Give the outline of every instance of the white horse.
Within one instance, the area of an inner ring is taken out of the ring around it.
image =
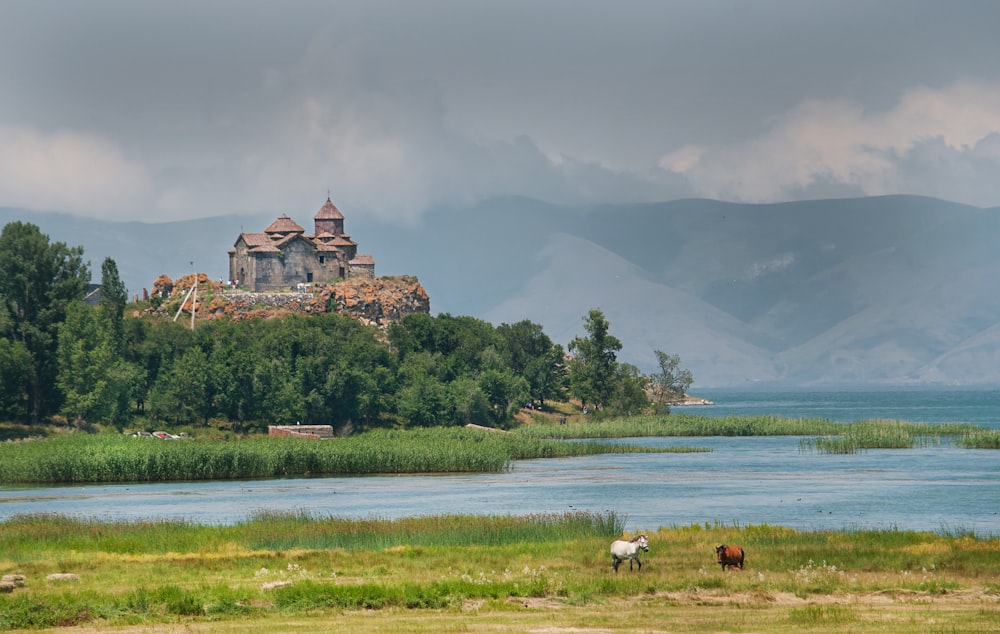
[[[641,571],[642,563],[639,558],[639,552],[642,551],[648,552],[648,538],[644,535],[639,535],[628,541],[620,540],[614,541],[610,546],[610,551],[613,571],[617,573],[619,565],[628,558],[631,572],[633,560],[638,564],[638,570]]]

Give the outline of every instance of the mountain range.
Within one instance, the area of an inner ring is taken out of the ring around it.
[[[345,227],[364,253],[375,255],[377,275],[417,275],[430,296],[432,314],[472,315],[497,324],[525,319],[541,324],[553,340],[564,345],[583,332],[583,318],[591,308],[601,309],[623,346],[618,358],[648,372],[655,370],[655,349],[681,356],[681,366],[692,371],[696,387],[925,385],[1000,385],[1000,208],[979,208],[930,198],[900,195],[753,205],[697,199],[641,204],[553,205],[525,198],[495,198],[471,206],[429,209],[414,223],[389,223],[344,209]],[[229,274],[227,254],[241,231],[261,231],[279,215],[234,215],[168,223],[106,222],[62,214],[0,208],[0,225],[15,219],[34,223],[53,240],[83,246],[97,282],[103,257],[113,257],[130,292],[137,294],[161,274],[177,277],[195,270],[223,279]],[[307,228],[322,201],[314,209],[285,212]]]

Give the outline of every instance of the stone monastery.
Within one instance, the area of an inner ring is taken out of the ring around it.
[[[344,230],[344,216],[328,198],[314,217],[314,232],[310,235],[287,215],[282,214],[261,233],[241,233],[229,253],[229,274],[231,282],[255,292],[277,290],[308,283],[325,283],[353,277],[375,278],[375,261],[373,255],[357,254],[357,245]]]

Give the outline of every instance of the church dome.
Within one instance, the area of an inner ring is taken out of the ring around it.
[[[270,234],[280,234],[303,233],[304,229],[296,223],[288,216],[283,214],[278,218],[265,229],[265,233]]]
[[[317,220],[341,220],[345,218],[342,214],[332,202],[329,196],[324,204],[314,217]]]

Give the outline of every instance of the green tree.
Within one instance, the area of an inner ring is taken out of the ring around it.
[[[65,318],[66,308],[69,303],[83,298],[90,278],[89,266],[83,261],[83,247],[68,247],[62,242],[50,243],[48,236],[41,233],[38,227],[29,223],[13,222],[6,225],[0,235],[0,302],[10,322],[5,338],[20,343],[30,356],[31,366],[26,379],[29,402],[29,421],[34,424],[59,410],[62,398],[56,384],[58,371],[56,362],[57,328]]]
[[[449,401],[457,424],[485,424],[492,420],[493,409],[476,380],[470,377],[462,377],[450,383],[447,388]]]
[[[513,375],[509,372],[503,372],[496,370],[487,370],[478,377],[478,386],[489,404],[492,422],[499,425],[509,421],[527,398],[528,392],[528,386],[526,380],[522,377]]]
[[[29,380],[32,370],[32,361],[30,353],[21,341],[13,341],[0,337],[0,420],[10,421],[17,420],[27,420],[30,402],[29,395]]]
[[[149,401],[151,413],[157,418],[173,424],[190,424],[209,417],[209,381],[204,369],[207,364],[207,358],[203,350],[197,346],[192,346],[161,369],[151,390]]]
[[[542,326],[525,320],[512,324],[501,324],[496,330],[505,341],[509,358],[508,365],[513,372],[524,377],[528,383],[530,399],[543,407],[546,401],[562,398],[566,380],[566,371],[563,347],[555,343],[543,332]]]
[[[649,383],[649,379],[641,373],[637,367],[631,364],[619,363],[616,368],[616,378],[611,400],[608,405],[611,412],[618,414],[630,415],[637,414],[648,410],[650,403],[647,395]]]
[[[182,356],[185,351],[194,344],[195,333],[185,325],[168,320],[152,323],[143,319],[129,319],[124,321],[126,334],[126,348],[125,357],[140,368],[145,386],[136,397],[138,412],[145,412],[147,402],[153,399],[153,392],[169,383],[162,375],[169,372],[174,361]]]
[[[438,367],[441,361],[440,355],[424,352],[416,352],[408,355],[399,367],[398,374],[399,387],[396,397],[396,411],[406,425],[426,427],[457,423],[452,415],[448,395],[448,385],[438,378]]]
[[[123,358],[116,350],[119,346],[115,339],[113,323],[105,313],[82,302],[72,302],[67,309],[66,319],[59,328],[57,349],[58,369],[57,383],[64,396],[61,412],[79,428],[84,422],[110,422],[121,428],[131,415],[132,406],[143,385],[141,368]]]
[[[57,383],[64,396],[61,412],[79,428],[83,423],[107,416],[112,395],[109,380],[109,372],[116,358],[108,321],[93,307],[82,302],[73,302],[67,307],[65,320],[59,328],[57,351],[59,369]]]
[[[680,359],[678,355],[670,355],[659,350],[655,350],[659,368],[658,372],[651,374],[649,378],[652,392],[652,400],[658,410],[668,413],[671,404],[679,402],[683,398],[693,381],[692,373],[685,369],[680,368]]]
[[[569,350],[573,356],[569,370],[570,392],[580,400],[583,406],[597,406],[602,407],[610,403],[615,387],[617,376],[617,353],[623,348],[620,340],[609,334],[610,325],[600,310],[592,308],[584,319],[584,327],[589,336],[574,338],[569,345]]]
[[[117,265],[112,258],[106,257],[102,264],[101,290],[99,306],[110,323],[115,347],[115,352],[120,354],[124,346],[123,313],[128,300],[126,287],[120,278]]]

